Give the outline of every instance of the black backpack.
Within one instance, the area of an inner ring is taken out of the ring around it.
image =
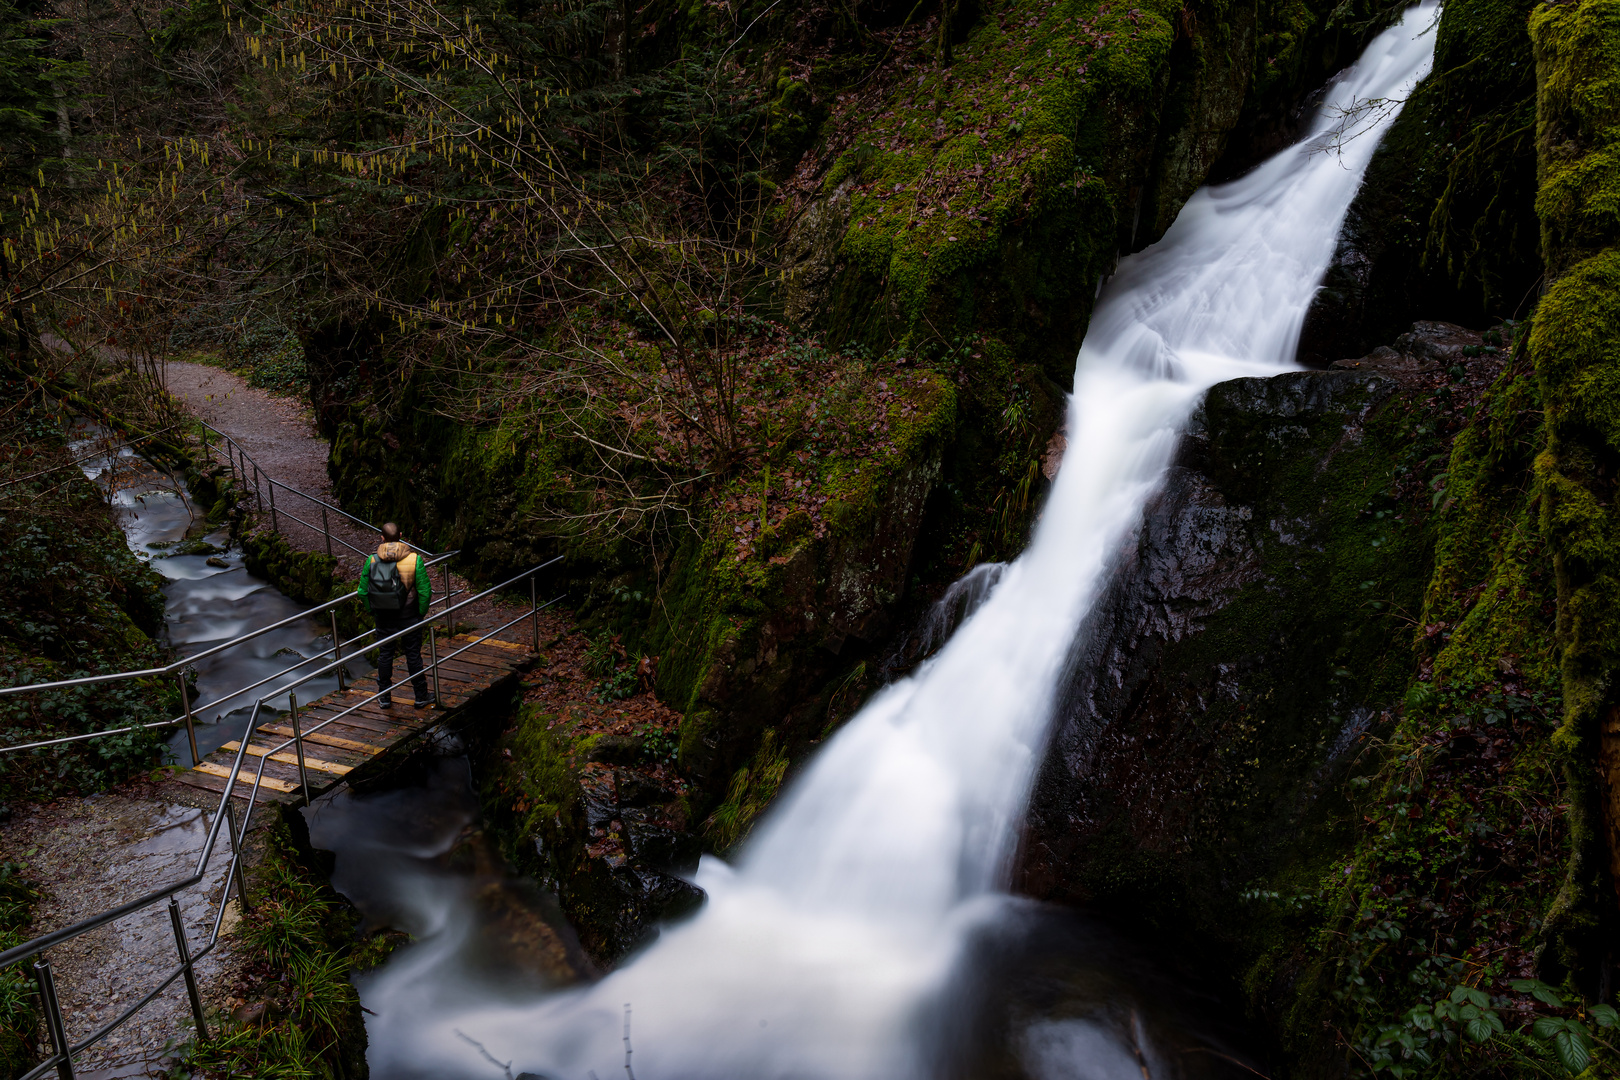
[[[368,589],[367,594],[370,608],[375,613],[395,613],[409,610],[412,590],[404,581],[398,571],[397,562],[373,557],[368,573]]]

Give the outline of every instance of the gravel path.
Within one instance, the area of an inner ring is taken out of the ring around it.
[[[336,508],[326,467],[328,447],[317,430],[312,411],[296,399],[250,387],[242,377],[220,368],[193,362],[170,362],[165,369],[166,387],[198,417],[231,437],[265,475]],[[317,505],[279,489],[276,494],[278,528],[297,549],[323,552],[326,546]],[[327,513],[327,528],[349,548],[333,544],[346,574],[355,575],[364,557],[359,552],[373,551],[380,538],[376,532],[359,526],[337,513]],[[260,525],[270,526],[270,515],[266,512]]]
[[[193,873],[213,812],[156,799],[151,785],[136,783],[96,797],[63,800],[23,810],[0,829],[0,850],[26,863],[25,875],[39,887],[41,895],[30,930],[37,936],[134,899]],[[99,1029],[156,986],[179,963],[168,907],[161,903],[48,950],[69,1039],[76,1042]],[[75,1060],[80,1075],[104,1078],[163,1075],[163,1060],[194,1028],[184,981],[177,980],[134,1019]],[[229,840],[222,837],[202,886],[178,894],[182,919],[193,954],[207,945],[228,865]],[[222,1006],[233,975],[232,937],[223,933],[218,947],[196,965],[205,1012]],[[234,925],[237,908],[233,899],[224,925]]]

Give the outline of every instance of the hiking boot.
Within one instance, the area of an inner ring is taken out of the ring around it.
[[[414,702],[414,707],[418,709],[428,708],[434,705],[433,699],[419,699]]]
[[[383,698],[381,697],[376,700],[379,707],[386,709],[392,707],[393,703],[390,698]]]

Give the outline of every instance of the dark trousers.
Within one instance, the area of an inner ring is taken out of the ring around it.
[[[412,683],[417,703],[430,700],[426,677],[422,673],[423,663],[421,658],[422,632],[417,628],[392,641],[380,644],[377,672],[381,701],[387,702],[391,699],[388,692],[392,687],[393,662],[397,652],[402,652]],[[380,616],[375,619],[378,638],[386,637],[408,627],[419,627],[421,616],[412,613],[387,618]]]

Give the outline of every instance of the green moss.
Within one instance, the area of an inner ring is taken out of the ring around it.
[[[1108,268],[1121,241],[1121,214],[1128,214],[1152,140],[1174,30],[1175,4],[1115,10],[1107,4],[1066,2],[1038,12],[1013,9],[981,22],[956,52],[954,65],[905,80],[874,115],[844,119],[861,127],[862,134],[833,164],[823,188],[828,192],[850,182],[850,224],[839,255],[849,268],[834,287],[826,324],[882,349],[896,342],[945,343],[970,330],[1007,325],[1019,347],[1052,351],[1047,360],[1061,384],[1072,358],[1069,332],[1047,343],[1042,332],[1084,317],[1089,284]],[[1080,312],[1062,310],[1078,301]]]
[[[516,769],[517,799],[515,804],[525,816],[519,829],[521,834],[540,837],[552,848],[564,847],[577,840],[576,819],[579,812],[579,783],[577,770],[589,751],[590,739],[569,738],[566,725],[560,730],[554,729],[555,715],[527,706],[520,711],[512,739],[511,748]]]
[[[355,581],[338,579],[339,561],[322,553],[297,550],[279,533],[263,531],[250,534],[240,540],[245,566],[249,573],[261,578],[289,597],[311,607],[342,596],[352,595],[358,586]],[[369,619],[359,600],[336,606],[339,634],[346,640],[369,626]]]
[[[0,1072],[13,1076],[24,1074],[37,1060],[36,1045],[40,1023],[35,988],[24,964],[15,964],[0,973]],[[10,949],[26,942],[38,893],[23,875],[27,868],[22,864],[9,860],[0,864],[0,949]]]
[[[1588,0],[1579,4],[1538,6],[1529,24],[1536,52],[1539,87],[1537,145],[1542,178],[1536,199],[1550,271],[1556,275],[1620,239],[1620,4]]]
[[[778,744],[774,730],[767,730],[761,740],[760,747],[751,763],[734,774],[728,787],[726,797],[705,822],[704,835],[717,851],[724,854],[732,850],[747,837],[755,821],[775,797],[781,786],[789,765],[787,754]]]

